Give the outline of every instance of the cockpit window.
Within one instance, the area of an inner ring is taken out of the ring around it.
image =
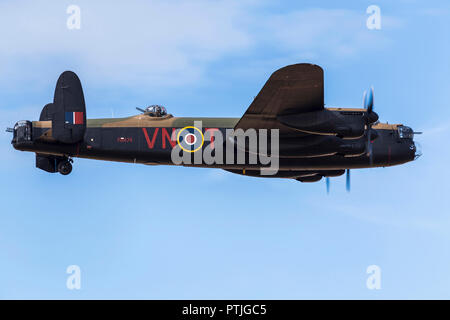
[[[162,117],[168,114],[166,110],[165,107],[164,107],[160,105],[151,105],[145,109],[145,113],[153,117]]]
[[[413,130],[409,127],[405,126],[398,126],[398,130],[399,138],[404,139],[410,139],[414,138],[414,134]]]

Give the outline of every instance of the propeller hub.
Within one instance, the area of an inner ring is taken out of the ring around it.
[[[378,114],[372,110],[371,112],[367,112],[366,115],[366,120],[368,124],[371,124],[377,122],[379,118]]]

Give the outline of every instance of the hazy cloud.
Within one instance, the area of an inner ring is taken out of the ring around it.
[[[365,27],[366,11],[311,9],[294,11],[286,13],[264,13],[256,8],[263,6],[252,1],[201,1],[151,2],[131,1],[122,4],[108,1],[77,1],[81,11],[81,30],[69,30],[66,26],[68,2],[43,1],[39,2],[8,2],[0,4],[2,15],[0,26],[2,41],[0,45],[0,66],[3,74],[2,81],[5,85],[19,82],[34,81],[42,77],[54,77],[65,69],[74,69],[94,81],[136,86],[144,85],[184,85],[204,81],[204,73],[209,64],[228,56],[244,55],[252,50],[280,50],[280,55],[306,58],[333,57],[338,59],[358,54],[366,50],[382,47],[390,40],[381,32],[369,32]],[[383,28],[401,25],[397,20],[383,15]]]

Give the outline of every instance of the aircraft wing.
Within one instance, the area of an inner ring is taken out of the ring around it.
[[[274,72],[268,80],[235,127],[235,129],[241,129],[246,130],[250,128],[258,129],[263,128],[271,129],[276,128],[280,129],[280,133],[284,133],[293,132],[293,130],[286,127],[279,123],[276,117],[279,115],[285,115],[322,110],[324,107],[324,92],[323,69],[319,66],[305,63],[286,66]]]

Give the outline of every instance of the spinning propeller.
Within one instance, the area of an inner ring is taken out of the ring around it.
[[[372,130],[372,124],[378,120],[378,115],[373,111],[374,99],[374,90],[372,86],[367,94],[367,91],[364,92],[363,101],[364,107],[366,110],[366,115],[365,115],[367,131],[366,154],[369,158],[370,164],[371,166],[373,163],[372,141],[372,137],[374,140],[377,136],[376,131]]]
[[[350,192],[350,169],[347,169],[346,172],[346,188],[347,192]]]
[[[326,177],[326,186],[327,194],[329,194],[330,188],[330,178],[328,177]]]
[[[351,183],[350,182],[350,169],[347,169],[346,172],[346,188],[347,192],[350,192]],[[329,194],[330,188],[330,178],[328,177],[326,177],[326,186],[327,194]]]
[[[376,112],[373,111],[374,105],[374,90],[372,86],[369,91],[365,91],[363,97],[363,104],[366,111],[365,118],[366,126],[367,134],[366,132],[367,137],[366,146],[366,154],[369,158],[370,165],[374,164],[373,163],[373,150],[372,141],[377,138],[377,134],[375,130],[372,129],[372,124],[376,122],[379,118]],[[351,188],[350,177],[350,169],[346,169],[346,189],[349,193]],[[327,194],[329,194],[330,186],[330,179],[328,176],[326,179],[326,186]]]

